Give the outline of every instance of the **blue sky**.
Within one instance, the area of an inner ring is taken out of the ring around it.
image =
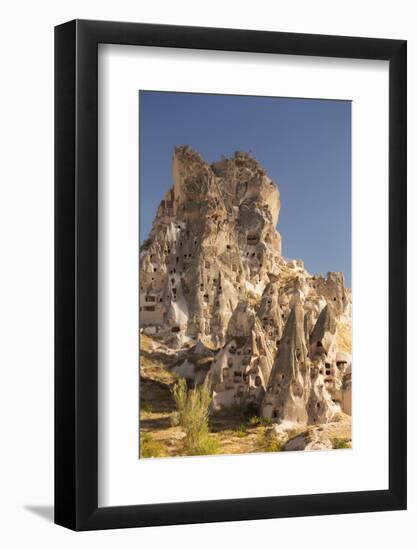
[[[208,163],[217,160],[223,155],[231,157],[236,150],[249,152],[259,161],[279,187],[281,198],[281,209],[277,229],[281,232],[284,258],[302,258],[311,274],[325,274],[329,271],[343,271],[347,286],[351,285],[351,103],[347,101],[322,100],[140,91],[140,235],[142,240],[147,238],[160,201],[164,193],[171,185],[171,167],[173,148],[179,145],[191,145]]]

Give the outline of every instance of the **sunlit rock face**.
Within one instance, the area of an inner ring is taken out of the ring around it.
[[[236,153],[234,157],[210,165],[188,146],[175,149],[173,160],[173,185],[160,204],[150,235],[141,248],[141,324],[157,324],[163,332],[172,331],[172,340],[179,344],[189,338],[199,338],[216,348],[224,344],[228,322],[238,303],[250,294],[259,298],[268,282],[268,273],[279,274],[282,261],[280,236],[275,227],[279,213],[279,190],[255,159],[244,153]]]
[[[296,304],[291,311],[285,326],[275,363],[269,381],[267,391],[262,404],[262,412],[263,416],[276,419],[278,423],[287,420],[297,423],[307,423],[307,417],[306,406],[311,387],[310,366],[308,359],[308,351],[304,326],[304,312],[301,304]]]
[[[226,335],[227,344],[219,351],[210,369],[210,376],[213,389],[213,405],[215,409],[237,405],[258,404],[263,399],[272,368],[273,360],[273,353],[267,344],[266,336],[259,319],[255,312],[247,302],[240,302],[234,311],[230,319]]]
[[[269,381],[267,391],[262,403],[262,416],[278,420],[276,422],[288,421],[298,425],[315,424],[320,424],[329,422],[341,408],[333,399],[334,368],[336,356],[336,322],[332,311],[329,306],[325,306],[321,312],[309,339],[305,323],[306,315],[301,304],[297,303],[293,308],[287,321]]]
[[[175,351],[198,344],[212,351],[213,361],[209,371],[213,392],[213,406],[218,409],[249,404],[259,407],[260,414],[280,422],[287,421],[297,424],[316,424],[328,422],[339,412],[351,413],[351,292],[345,288],[343,273],[331,272],[325,276],[309,274],[301,260],[287,260],[282,257],[280,235],[276,228],[280,210],[280,194],[277,186],[254,158],[240,151],[211,165],[189,146],[175,148],[172,166],[172,185],[161,200],[150,234],[140,249],[140,323],[143,330]]]

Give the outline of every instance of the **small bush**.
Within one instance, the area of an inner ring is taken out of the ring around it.
[[[189,452],[190,455],[198,456],[209,455],[213,455],[217,454],[219,447],[219,443],[216,437],[212,434],[208,433],[200,438],[198,448],[195,449],[194,452]]]
[[[180,379],[174,386],[172,392],[177,408],[178,418],[178,422],[183,428],[186,434],[185,441],[185,449],[188,455],[202,455],[213,454],[217,453],[218,443],[214,437],[210,437],[208,424],[211,399],[208,377],[201,386],[188,389],[185,379]]]
[[[164,446],[159,442],[154,440],[150,433],[141,434],[140,439],[140,458],[152,458],[165,456],[164,450]]]
[[[249,424],[253,426],[258,426],[260,425],[265,427],[270,425],[272,421],[269,418],[256,416],[252,416],[249,420]]]
[[[149,403],[143,403],[145,404],[141,405],[141,410],[146,413],[151,413],[153,412],[152,405]]]
[[[267,444],[263,450],[265,452],[277,452],[282,451],[283,446],[282,442],[276,439],[273,439],[271,437]]]
[[[260,421],[261,425],[266,426],[268,426],[272,424],[272,420],[270,419],[271,418],[261,417]]]
[[[282,451],[283,447],[283,442],[278,439],[272,432],[268,431],[264,428],[261,429],[263,430],[259,433],[257,443],[258,443],[259,451],[264,452],[277,452]]]
[[[246,426],[242,424],[241,426],[240,424],[238,431],[236,432],[236,436],[240,438],[242,438],[246,436],[247,435],[246,430]]]
[[[258,416],[252,416],[249,421],[249,424],[252,426],[256,426],[261,424],[261,418]]]
[[[333,450],[334,449],[346,449],[351,448],[351,440],[348,438],[339,437],[332,439]]]

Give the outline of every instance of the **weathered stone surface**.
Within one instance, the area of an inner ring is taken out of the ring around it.
[[[238,303],[249,295],[260,297],[267,283],[267,272],[279,274],[281,258],[281,239],[275,228],[279,213],[279,191],[254,158],[239,152],[231,159],[226,159],[210,166],[188,146],[175,149],[173,161],[173,186],[166,194],[160,206],[150,234],[141,249],[141,325],[154,324],[167,333],[173,330],[172,344],[180,345],[188,338],[199,338],[215,346],[224,345],[228,322]]]
[[[351,435],[351,421],[350,416],[340,413],[338,421],[320,425],[308,426],[305,430],[298,434],[289,438],[283,446],[283,451],[325,450],[336,448],[350,448],[352,444]]]
[[[273,362],[273,353],[269,347],[260,320],[247,302],[241,302],[236,308],[229,322],[227,333],[227,344],[220,350],[212,364],[210,371],[211,380],[213,385],[213,404],[214,408],[228,407],[234,405],[246,405],[250,403],[260,403],[265,393]]]
[[[267,417],[275,419],[279,422],[285,420],[306,424],[308,420],[306,406],[307,400],[310,394],[310,366],[308,360],[308,351],[305,339],[304,320],[304,314],[301,304],[296,304],[293,308],[286,324],[279,346],[278,354],[271,374],[266,394],[262,404],[262,414]]]
[[[333,448],[332,444],[329,438],[322,432],[316,429],[314,429],[305,432],[288,441],[284,446],[284,451],[298,451],[321,450],[328,450]]]

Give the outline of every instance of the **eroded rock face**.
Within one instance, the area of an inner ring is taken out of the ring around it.
[[[176,336],[171,339],[179,344],[189,338],[200,338],[217,347],[224,345],[228,322],[238,303],[250,294],[260,298],[267,283],[269,272],[279,275],[281,260],[281,238],[275,227],[279,213],[279,190],[255,159],[244,153],[236,153],[234,157],[210,165],[189,147],[179,147],[174,151],[173,166],[173,185],[161,203],[149,237],[141,249],[141,323],[158,325],[165,332],[171,330]]]
[[[291,437],[284,443],[283,450],[288,451],[327,450],[337,448],[351,448],[352,444],[351,433],[351,420],[349,415],[340,414],[341,418],[336,422],[331,422],[317,426],[309,426],[299,434]],[[343,441],[343,446],[339,445]]]
[[[148,239],[143,243],[140,253],[140,322],[143,330],[173,350],[199,345],[213,351],[213,360],[209,372],[213,389],[213,403],[215,408],[252,403],[259,406],[261,414],[277,421],[305,425],[329,422],[339,410],[350,414],[351,388],[351,358],[350,353],[351,299],[350,290],[344,287],[343,273],[328,273],[326,277],[310,275],[301,260],[285,260],[281,254],[281,238],[276,228],[280,209],[280,195],[277,187],[257,161],[246,153],[238,152],[231,158],[208,165],[191,147],[176,147],[173,158],[173,184],[161,202]],[[190,378],[192,368],[186,362],[180,367]]]
[[[210,374],[213,391],[213,408],[218,409],[235,405],[244,405],[260,403],[265,393],[272,368],[274,355],[268,344],[264,330],[257,315],[247,302],[240,302],[233,313],[227,329],[227,343],[218,353],[211,366]]]
[[[283,327],[283,321],[284,315],[281,310],[279,303],[280,287],[276,280],[268,283],[264,291],[259,305],[257,309],[257,314],[262,324],[269,347],[272,352],[276,353],[282,335]]]
[[[341,411],[346,412],[346,403],[351,394],[342,396],[345,369],[342,365],[343,361],[337,361],[336,337],[337,327],[334,307],[328,303],[322,310],[308,340],[308,330],[306,326],[306,314],[301,304],[295,304],[289,318],[288,318],[262,406],[262,414],[279,422],[286,420],[299,424],[321,424],[329,422]]]
[[[308,359],[308,350],[305,338],[304,317],[304,312],[301,304],[295,304],[287,321],[279,347],[278,354],[270,378],[266,394],[262,404],[262,415],[274,419],[278,422],[287,420],[300,424],[307,424],[308,417],[306,408],[311,388],[310,365]]]
[[[287,442],[284,447],[284,451],[298,451],[321,450],[328,450],[333,448],[332,444],[329,438],[324,434],[316,429],[311,430],[311,431],[303,433]]]

